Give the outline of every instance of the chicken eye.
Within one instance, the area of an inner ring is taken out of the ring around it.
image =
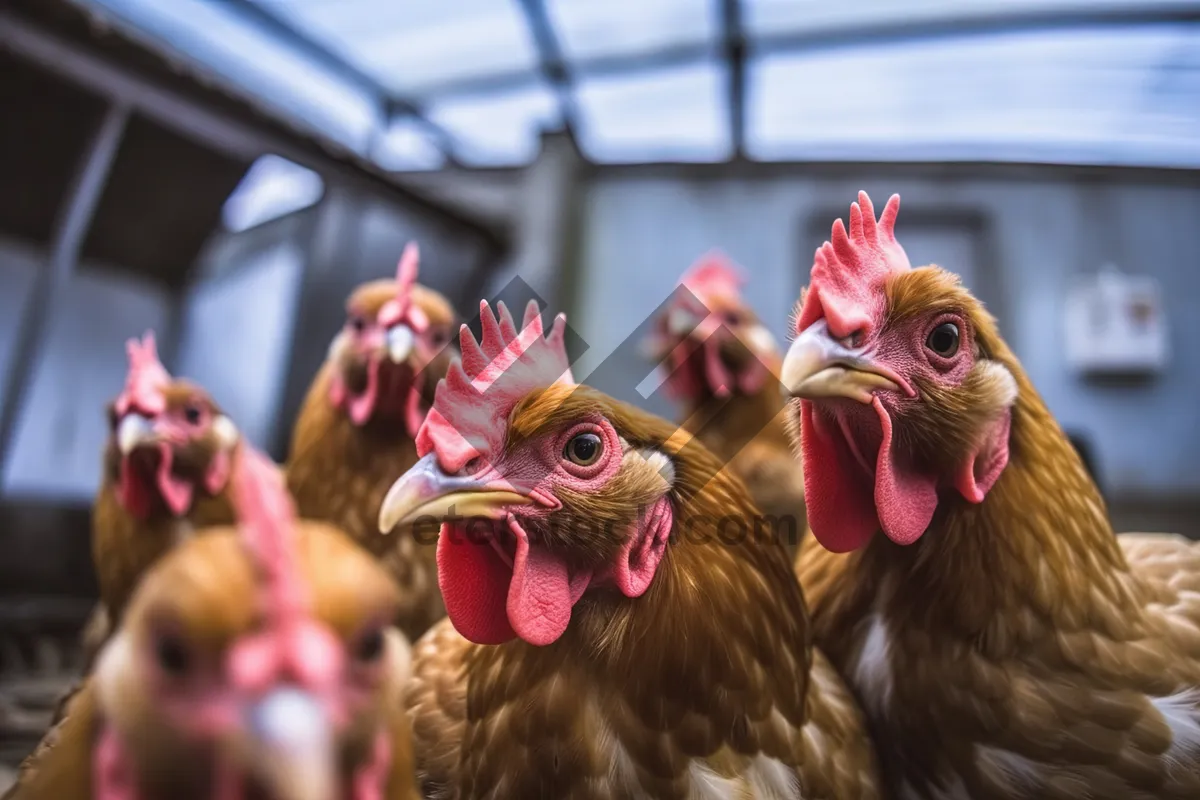
[[[955,324],[947,322],[936,327],[928,336],[926,345],[931,351],[944,358],[951,358],[958,352],[960,337],[959,327]]]
[[[349,318],[347,322],[348,327],[356,333],[361,333],[366,330],[367,325],[366,320],[360,316],[354,315]]]
[[[591,466],[597,461],[603,450],[603,444],[601,438],[594,433],[581,433],[571,438],[567,443],[564,449],[564,457],[578,466]]]
[[[159,637],[155,643],[155,658],[160,668],[166,673],[177,677],[185,674],[191,665],[191,659],[190,654],[186,646],[177,636],[164,634]]]
[[[184,417],[187,423],[194,426],[200,424],[202,417],[202,410],[196,405],[190,404],[184,407]]]
[[[372,663],[382,657],[385,647],[385,637],[382,629],[373,629],[360,639],[356,647],[355,656],[359,662]]]

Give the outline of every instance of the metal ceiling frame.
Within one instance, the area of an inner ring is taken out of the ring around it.
[[[410,118],[431,135],[452,165],[457,163],[454,135],[425,116],[424,104],[454,96],[476,95],[527,88],[544,78],[555,92],[565,128],[577,133],[580,115],[576,94],[579,76],[618,76],[718,59],[726,65],[728,74],[727,102],[729,130],[735,159],[745,158],[748,62],[752,57],[778,53],[815,52],[854,47],[940,39],[1077,28],[1099,28],[1161,23],[1200,23],[1200,4],[1143,0],[1118,8],[1055,7],[998,13],[965,5],[940,17],[909,22],[856,22],[806,31],[754,36],[745,29],[742,0],[719,0],[720,28],[717,42],[680,45],[651,53],[573,60],[566,56],[544,0],[516,0],[538,52],[538,70],[518,70],[453,80],[424,89],[418,97],[402,98],[389,91],[379,80],[355,66],[263,5],[263,0],[226,0],[276,37],[378,98],[385,127],[399,118]]]
[[[545,5],[545,0],[515,0],[520,7],[528,29],[538,51],[539,71],[555,90],[563,123],[566,130],[573,135],[578,131],[578,111],[575,95],[575,83],[572,73],[564,56],[558,36]]]
[[[408,191],[356,156],[332,154],[314,140],[312,150],[265,126],[230,115],[114,63],[6,10],[0,10],[0,48],[106,100],[108,108],[79,164],[55,224],[44,268],[40,270],[25,306],[10,366],[0,379],[0,496],[4,495],[3,478],[16,441],[17,427],[32,390],[34,371],[51,323],[49,311],[77,267],[78,258],[131,115],[141,115],[166,129],[247,162],[271,152],[319,173],[330,187],[375,187],[384,184],[441,216],[462,219],[453,211]],[[472,222],[487,239],[497,234],[478,222]],[[247,104],[246,112],[267,115],[262,109]],[[292,130],[296,138],[308,139],[306,132]]]
[[[746,150],[746,97],[747,81],[746,68],[747,42],[743,29],[741,0],[721,0],[722,52],[728,68],[728,101],[727,105],[733,158],[738,159],[744,158]]]
[[[117,155],[131,112],[131,107],[122,101],[109,105],[101,122],[83,153],[55,224],[50,242],[47,263],[38,270],[28,299],[23,303],[11,364],[0,388],[3,405],[0,409],[0,494],[7,474],[8,462],[15,447],[19,422],[33,391],[36,367],[50,334],[51,311],[59,302],[74,273],[89,229]]]
[[[755,36],[744,28],[736,34],[748,57],[801,51],[810,52],[947,38],[1019,33],[1028,31],[1118,27],[1147,24],[1200,23],[1200,2],[1184,5],[1177,2],[1131,1],[1129,6],[1120,8],[1035,9],[998,15],[972,11],[971,6],[963,6],[955,15],[909,22],[873,22],[826,26],[816,30]],[[724,58],[728,48],[707,42],[670,46],[656,51],[630,55],[610,55],[570,60],[574,75],[611,77],[656,69],[683,66],[713,58]],[[422,101],[454,96],[525,88],[538,77],[524,69],[450,80],[424,88],[418,97]]]
[[[855,23],[810,31],[754,36],[745,29],[742,0],[720,0],[720,26],[718,46],[708,43],[682,45],[640,55],[608,56],[568,61],[563,54],[545,9],[545,0],[517,0],[524,9],[541,57],[541,73],[556,87],[569,129],[578,118],[574,95],[578,75],[615,76],[686,65],[715,58],[724,62],[728,72],[727,98],[731,142],[735,159],[745,158],[748,60],[755,56],[803,51],[815,52],[859,46],[1076,28],[1099,28],[1162,23],[1200,23],[1200,2],[1188,5],[1148,0],[1121,8],[1050,8],[998,14],[964,8],[943,17],[912,22]],[[527,88],[538,76],[520,70],[451,81],[424,90],[420,97],[430,99]]]
[[[391,91],[378,80],[347,61],[341,56],[256,0],[224,0],[228,6],[236,10],[284,44],[292,47],[341,78],[355,85],[375,99],[384,132],[397,120],[410,119],[432,137],[441,151],[451,163],[456,163],[456,141],[454,135],[427,117],[419,104],[408,98],[402,97]]]

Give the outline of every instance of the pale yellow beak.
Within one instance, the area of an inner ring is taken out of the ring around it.
[[[826,321],[820,320],[801,333],[792,343],[784,360],[781,375],[782,382],[792,397],[812,400],[841,397],[869,405],[876,391],[901,391],[900,385],[875,364],[860,350],[853,349],[830,335]]]
[[[386,535],[398,526],[410,524],[424,518],[430,518],[440,523],[452,518],[504,518],[508,507],[533,503],[532,498],[514,491],[481,483],[470,477],[448,475],[440,469],[435,454],[431,453],[421,459],[390,488],[381,506],[379,514],[379,531]]]
[[[399,324],[388,329],[385,338],[388,357],[395,364],[405,363],[414,348],[415,336],[412,330],[407,325]]]
[[[119,451],[123,456],[127,456],[140,446],[151,444],[158,440],[151,420],[137,413],[129,413],[121,419],[116,432],[116,439]]]
[[[318,700],[306,691],[286,686],[271,691],[250,710],[242,746],[245,768],[258,779],[271,796],[284,800],[336,800],[339,794],[338,753],[330,723]]]

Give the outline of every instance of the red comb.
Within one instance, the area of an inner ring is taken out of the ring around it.
[[[840,218],[832,225],[831,241],[826,241],[815,253],[809,288],[797,322],[797,331],[801,331],[822,317],[826,319],[834,336],[843,337],[858,331],[869,333],[876,317],[875,312],[883,299],[880,289],[890,273],[911,269],[908,258],[895,237],[894,229],[901,197],[893,193],[876,223],[873,205],[865,192],[859,191],[857,202],[851,205],[849,234]]]
[[[487,302],[481,303],[482,342],[477,341],[467,326],[462,326],[460,333],[461,360],[452,363],[445,378],[438,385],[433,406],[418,434],[416,444],[420,456],[435,451],[443,469],[451,473],[458,472],[470,459],[503,449],[507,416],[518,401],[531,391],[557,383],[574,384],[565,347],[565,315],[556,316],[550,334],[545,337],[538,304],[533,300],[527,305],[522,329],[518,332],[508,309],[500,302],[495,318]]]
[[[419,250],[416,242],[410,242],[406,246],[398,263],[395,281],[397,286],[396,295],[383,306],[378,315],[378,320],[381,325],[390,326],[403,322],[418,332],[423,331],[428,325],[428,320],[423,311],[411,303],[412,288],[417,279],[419,268]]]
[[[723,294],[738,297],[746,279],[740,268],[727,256],[721,251],[713,250],[703,256],[688,269],[680,279],[680,283],[702,300],[709,295]]]
[[[296,541],[296,512],[280,471],[267,457],[248,446],[242,446],[238,467],[232,479],[233,501],[242,538],[256,565],[261,583],[261,606],[264,617],[264,626],[236,644],[231,651],[229,667],[234,683],[245,690],[260,692],[284,679],[296,680],[302,687],[319,690],[334,685],[340,672],[343,655],[337,639],[311,615],[309,588],[301,572]]]
[[[141,340],[131,339],[127,341],[126,348],[129,361],[129,368],[124,389],[117,399],[115,405],[118,414],[123,415],[133,410],[149,415],[156,415],[165,410],[166,400],[161,390],[171,382],[171,377],[158,359],[153,331],[146,331]]]
[[[242,448],[240,461],[232,482],[234,504],[243,538],[261,572],[268,615],[274,621],[289,619],[305,612],[307,605],[307,593],[296,563],[294,541],[295,509],[279,469],[264,455],[247,445]]]

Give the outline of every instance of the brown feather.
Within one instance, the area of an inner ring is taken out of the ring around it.
[[[92,800],[91,781],[91,749],[97,728],[94,692],[85,684],[80,690],[74,693],[66,704],[61,717],[50,729],[34,752],[27,757],[22,764],[15,783],[3,796],[3,800]]]
[[[223,491],[214,496],[204,489],[202,477],[211,459],[220,446],[215,436],[210,434],[179,449],[176,455],[175,472],[193,481],[196,500],[183,518],[175,517],[167,508],[157,491],[153,492],[150,516],[143,520],[134,517],[119,503],[116,490],[121,457],[114,439],[110,435],[104,454],[104,476],[93,507],[92,530],[93,558],[102,601],[115,621],[119,620],[127,602],[143,574],[164,554],[199,528],[231,523],[234,517],[227,493]],[[198,397],[206,402],[214,415],[220,413],[220,409],[203,390],[188,381],[176,380],[164,389],[168,407],[177,407]],[[236,469],[236,452],[230,456]]]
[[[740,339],[730,339],[722,348],[723,358],[734,368],[752,358],[761,361],[770,373],[759,390],[751,394],[735,391],[725,398],[719,398],[706,390],[698,396],[686,398],[681,418],[683,427],[699,437],[701,442],[723,462],[731,473],[742,479],[762,513],[780,521],[778,529],[791,558],[795,556],[806,529],[803,476],[800,462],[794,457],[786,427],[789,416],[778,375],[782,363],[778,352],[750,348]],[[713,313],[731,312],[740,321],[736,327],[745,330],[760,324],[752,310],[738,299],[713,294],[707,297]]]
[[[212,773],[211,759],[182,740],[157,713],[138,666],[153,629],[167,622],[179,628],[200,661],[221,664],[225,647],[261,623],[257,576],[238,531],[227,527],[207,530],[176,548],[148,574],[129,605],[121,630],[107,646],[122,651],[110,663],[108,658],[71,701],[64,716],[22,768],[14,800],[84,800],[91,797],[91,752],[101,717],[127,738],[145,799],[202,797]],[[297,528],[297,550],[302,574],[312,594],[314,617],[350,645],[366,626],[391,617],[397,602],[397,588],[377,564],[337,530],[319,522],[301,522]],[[407,645],[401,643],[394,673],[380,686],[371,721],[381,720],[392,731],[393,751],[387,800],[415,799],[410,730],[401,705],[401,693],[409,673]],[[365,744],[352,737],[345,744],[348,759],[365,752]]]
[[[227,489],[211,495],[204,486],[203,476],[211,460],[223,445],[212,431],[176,450],[174,472],[193,482],[194,503],[183,517],[174,516],[157,491],[152,491],[149,516],[143,519],[134,516],[119,502],[117,489],[122,458],[114,437],[109,435],[103,455],[103,478],[91,511],[93,563],[101,598],[90,616],[83,635],[84,674],[89,673],[96,654],[119,623],[127,603],[145,573],[164,555],[198,529],[233,523],[234,515]],[[222,413],[220,407],[202,388],[187,380],[177,378],[162,390],[170,409],[196,402],[204,404],[212,416]],[[82,685],[77,683],[60,698],[52,717],[52,726],[60,720],[66,704]],[[233,470],[237,469],[237,446],[229,454]]]
[[[1101,497],[1074,450],[1000,336],[993,319],[947,272],[925,267],[893,277],[888,287],[890,319],[946,308],[962,309],[975,326],[979,362],[959,393],[920,385],[925,402],[896,428],[909,427],[907,445],[929,458],[954,459],[997,411],[999,391],[986,374],[1000,366],[1016,379],[1008,466],[982,504],[974,505],[946,491],[928,530],[916,543],[903,548],[878,535],[862,550],[843,557],[826,552],[811,539],[806,542],[796,569],[813,609],[815,637],[856,690],[880,740],[891,744],[880,751],[890,781],[913,797],[1147,799],[1200,797],[1200,594],[1200,548],[1177,538],[1114,537]]]
[[[436,542],[416,538],[411,530],[398,530],[385,537],[378,532],[378,511],[391,484],[417,461],[416,449],[401,420],[393,417],[374,418],[360,428],[329,402],[330,383],[342,365],[332,360],[325,363],[310,388],[295,425],[287,468],[288,485],[302,517],[327,521],[339,527],[379,559],[402,589],[397,624],[413,640],[445,614],[436,578]],[[392,281],[375,281],[357,289],[347,306],[372,317],[395,292]],[[449,326],[455,314],[443,297],[417,284],[413,288],[413,302],[424,310],[434,325]],[[432,402],[435,383],[445,372],[451,353],[447,348],[428,368],[423,391],[427,402]]]
[[[675,534],[652,585],[640,599],[594,590],[579,601],[563,638],[540,649],[519,640],[492,647],[469,644],[445,620],[418,642],[408,703],[414,726],[419,778],[428,797],[684,798],[702,789],[740,797],[777,796],[815,798],[878,797],[873,752],[850,694],[818,655],[815,677],[804,602],[783,548],[773,536],[749,536],[738,544],[722,543],[714,534],[718,519],[741,520],[744,529],[757,512],[743,484],[685,430],[585,388],[556,386],[525,399],[510,416],[510,445],[593,413],[605,415],[628,445],[620,476],[593,496],[561,495],[566,531],[595,519],[632,520],[639,503],[662,493],[660,473],[636,451],[648,447],[670,455],[675,473],[670,495],[675,515]],[[607,541],[593,544],[600,550],[616,545]]]

